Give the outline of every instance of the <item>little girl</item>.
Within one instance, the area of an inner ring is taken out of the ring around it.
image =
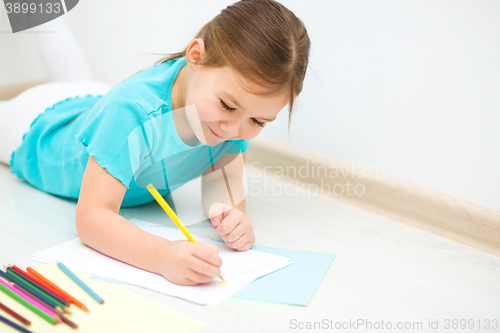
[[[118,214],[120,207],[137,206],[154,200],[145,187],[152,182],[164,197],[184,183],[201,175],[203,206],[213,225],[227,246],[237,251],[246,251],[255,243],[255,237],[251,221],[245,214],[245,204],[242,180],[245,155],[250,140],[288,104],[290,117],[294,100],[301,91],[307,67],[310,42],[302,21],[280,3],[272,0],[242,0],[228,7],[204,26],[184,51],[169,56],[150,68],[137,73],[111,88],[106,84],[89,80],[88,72],[81,71],[77,82],[62,82],[65,78],[31,88],[10,101],[0,103],[0,161],[10,164],[13,173],[39,189],[58,196],[77,199],[76,222],[78,235],[85,244],[107,255],[135,266],[162,275],[176,284],[193,285],[208,282],[220,275],[221,260],[216,247],[206,244],[197,245],[186,241],[169,241],[143,231]],[[20,120],[19,114],[31,114],[27,120]]]

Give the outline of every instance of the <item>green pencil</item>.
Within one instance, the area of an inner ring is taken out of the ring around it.
[[[55,299],[38,288],[26,282],[17,275],[10,269],[8,269],[6,274],[9,275],[12,281],[32,293],[46,302],[52,307],[61,306],[59,307],[63,308],[67,305],[55,300]]]
[[[57,295],[52,291],[48,289],[43,285],[39,283],[32,278],[27,273],[22,271],[22,270],[15,266],[8,265],[8,266],[9,267],[3,266],[6,267],[6,271],[11,271],[18,277],[23,281],[24,281],[29,285],[35,287],[39,289],[59,302],[67,307],[69,306],[69,302],[58,295]]]
[[[34,312],[41,317],[52,324],[54,324],[58,323],[58,319],[56,318],[51,316],[22,297],[10,289],[10,288],[6,286],[6,282],[0,279],[0,290],[1,290],[8,295],[29,309]]]

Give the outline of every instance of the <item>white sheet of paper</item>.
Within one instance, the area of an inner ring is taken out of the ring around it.
[[[196,286],[180,286],[169,281],[162,276],[135,267],[109,257],[84,245],[79,238],[73,240],[45,250],[40,251],[32,255],[32,259],[46,263],[55,264],[60,261],[70,268],[84,272],[118,280],[203,305],[217,305],[258,278],[273,272],[292,263],[289,258],[252,250],[244,252],[235,252],[222,243],[196,236],[197,241],[204,242],[216,246],[223,261],[221,268],[222,274],[227,283],[221,287],[217,278],[209,283]],[[179,230],[143,221],[132,219],[131,222],[149,233],[171,240],[186,240],[184,234]]]
[[[183,185],[171,192],[171,196],[175,206],[176,214],[185,226],[188,226],[208,219],[203,208],[201,193],[201,177],[198,177]],[[164,219],[170,219],[166,214]]]

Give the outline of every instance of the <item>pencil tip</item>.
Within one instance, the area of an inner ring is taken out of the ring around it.
[[[104,304],[104,300],[102,300],[101,299],[100,304]]]

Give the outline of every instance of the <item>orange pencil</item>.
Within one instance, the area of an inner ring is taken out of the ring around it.
[[[69,294],[56,285],[52,282],[36,271],[32,268],[28,266],[27,271],[41,280],[50,286],[69,298],[70,302],[71,302],[84,311],[89,312],[88,308],[74,297]]]
[[[12,265],[8,265],[14,270],[34,283],[35,285],[38,284],[53,293],[57,296],[64,300],[66,303],[70,301],[69,297],[65,295],[64,295],[47,284],[35,276],[27,273],[17,267],[18,266]]]

